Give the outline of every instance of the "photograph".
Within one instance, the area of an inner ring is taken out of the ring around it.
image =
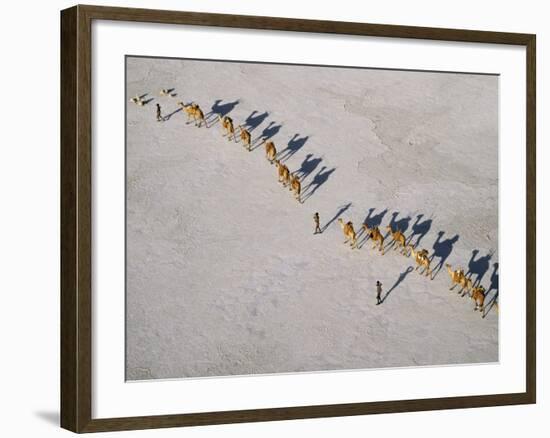
[[[125,373],[127,381],[422,367],[499,363],[499,74],[405,70],[344,66],[267,63],[222,59],[186,59],[126,55],[125,62],[125,162],[125,341]]]

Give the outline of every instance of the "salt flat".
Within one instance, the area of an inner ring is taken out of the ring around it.
[[[472,270],[488,291],[489,303],[498,291],[498,168],[498,78],[494,76],[193,61],[129,57],[127,61],[127,98],[138,94],[151,101],[142,107],[127,101],[127,352],[126,372],[128,380],[408,366],[498,362],[498,314],[494,306],[483,320],[472,301],[449,290],[450,280],[444,265],[432,281],[409,269],[415,262],[393,250],[381,257],[367,240],[358,251],[343,245],[344,236],[335,218],[353,221],[357,230],[364,221],[384,227],[390,223],[400,225],[411,242],[438,254],[432,262],[432,267],[446,263]],[[238,124],[248,120],[256,148],[251,152],[223,138],[220,125],[211,114],[209,129],[186,123],[186,116],[176,102],[198,102],[207,114],[211,109],[228,115]],[[305,203],[300,204],[277,181],[276,168],[266,160],[260,136],[271,138],[291,171],[302,170]],[[313,212],[320,213],[324,233],[314,236]],[[376,306],[375,281],[382,281],[384,302]],[[157,123],[154,104],[159,103],[168,120]],[[173,88],[174,97],[159,97],[160,88]]]

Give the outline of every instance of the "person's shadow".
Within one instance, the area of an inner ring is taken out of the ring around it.
[[[385,302],[385,301],[392,291],[396,289],[405,279],[409,273],[410,273],[414,270],[413,267],[409,266],[405,271],[401,273],[396,281],[392,286],[386,293],[381,301],[381,304]]]
[[[163,117],[164,121],[166,121],[170,119],[173,115],[183,110],[182,109],[180,106],[179,108],[175,110],[171,113],[168,114]]]
[[[411,244],[414,237],[418,236],[413,246],[414,248],[418,248],[419,244],[422,239],[429,231],[431,227],[432,223],[432,218],[428,219],[421,222],[419,221],[424,217],[423,213],[416,216],[416,220],[412,227],[412,232],[408,240],[408,244]]]
[[[341,207],[340,208],[336,214],[325,224],[321,230],[321,232],[323,232],[327,229],[328,229],[330,225],[334,222],[344,213],[351,207],[352,203],[351,202]]]
[[[270,114],[266,111],[260,114],[258,111],[254,110],[246,119],[244,125],[248,128],[246,129],[250,132],[257,128],[269,115]]]
[[[441,270],[453,249],[453,245],[459,240],[459,234],[455,235],[453,238],[442,240],[442,238],[445,233],[444,231],[439,231],[438,236],[432,247],[433,251],[429,261],[433,261],[436,257],[440,259],[437,264],[432,269],[432,280],[436,277]]]
[[[495,252],[491,252],[483,257],[476,258],[479,253],[479,250],[473,250],[470,260],[468,264],[468,271],[466,275],[468,278],[472,278],[473,275],[477,275],[472,285],[475,287],[479,286],[484,276],[489,269],[490,260]]]
[[[294,176],[295,175],[300,178],[301,181],[304,181],[317,167],[322,161],[322,158],[312,158],[313,154],[306,154],[306,158],[302,162],[299,169],[294,172]]]
[[[312,196],[313,196],[318,189],[328,180],[331,175],[336,169],[336,167],[328,170],[324,170],[327,169],[324,165],[319,172],[315,176],[311,182],[307,185],[304,191],[304,196],[302,196],[302,202],[304,202]]]
[[[309,136],[299,137],[299,134],[295,134],[291,140],[288,143],[286,148],[279,152],[277,159],[283,162],[287,161],[300,149],[301,149],[309,138]]]

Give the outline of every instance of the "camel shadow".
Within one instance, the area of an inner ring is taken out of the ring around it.
[[[262,132],[258,138],[253,142],[253,146],[250,151],[252,151],[256,149],[273,137],[279,132],[282,127],[281,123],[277,125],[273,120]]]
[[[412,244],[412,241],[415,236],[418,236],[415,243],[412,246],[417,249],[423,237],[425,237],[430,230],[432,225],[432,218],[425,220],[421,222],[421,219],[425,216],[422,214],[417,214],[415,223],[412,226],[412,232],[408,239],[407,244]]]
[[[390,220],[390,224],[389,224],[393,230],[397,230],[397,229],[404,233],[407,231],[411,218],[410,216],[405,217],[398,220],[397,219],[398,215],[399,217],[400,212],[393,212],[391,216],[393,217]]]
[[[341,207],[340,208],[336,214],[325,224],[321,230],[321,232],[324,232],[333,223],[344,213],[351,207],[352,203],[351,202]]]
[[[369,208],[369,211],[362,224],[367,226],[369,228],[379,227],[384,217],[388,211],[387,208],[379,213],[373,216],[372,214],[377,209],[373,208]],[[359,249],[364,245],[369,238],[369,234],[366,234],[358,245]],[[358,233],[358,238],[362,237],[364,232],[364,228],[362,226]]]
[[[388,226],[395,231],[400,230],[404,234],[407,229],[408,229],[411,218],[410,216],[405,217],[397,220],[398,215],[399,217],[400,212],[393,212],[391,216],[390,222]],[[397,243],[393,240],[391,240],[384,249],[384,252],[389,249],[394,247]],[[384,240],[387,240],[391,233],[389,229],[384,236]]]
[[[306,154],[306,158],[302,162],[299,169],[292,173],[299,177],[302,182],[315,170],[322,161],[322,158],[312,158],[313,154]]]
[[[299,137],[299,134],[295,134],[291,140],[288,143],[286,148],[279,152],[278,157],[277,157],[280,161],[285,162],[293,156],[296,152],[302,148],[309,138],[309,136]]]
[[[496,304],[498,305],[499,288],[499,275],[498,271],[499,267],[499,263],[495,262],[493,265],[493,271],[490,278],[490,286],[486,292],[484,297],[488,297],[493,294],[488,303],[484,306],[483,319],[491,311],[492,307]]]
[[[467,278],[472,278],[475,274],[476,278],[473,281],[473,286],[476,287],[480,285],[483,278],[489,269],[490,265],[490,261],[493,255],[494,255],[494,251],[492,251],[488,254],[484,256],[477,258],[478,253],[479,255],[479,250],[473,250],[471,257],[468,263],[468,270],[466,274]]]
[[[224,101],[221,99],[216,99],[209,112],[205,116],[205,120],[208,124],[208,122],[213,122],[209,125],[211,126],[218,121],[219,117],[223,117],[229,114],[239,103],[238,99],[232,102],[222,103]]]
[[[317,190],[327,182],[329,178],[337,168],[328,169],[324,165],[320,171],[316,174],[311,182],[307,185],[303,191],[304,195],[302,197],[302,202],[304,202],[314,195]]]
[[[438,236],[432,247],[434,251],[433,252],[430,258],[431,263],[436,257],[439,258],[437,265],[432,268],[432,280],[438,275],[452,251],[454,244],[459,240],[459,236],[457,233],[453,238],[442,240],[442,238],[445,233],[444,231],[439,231]]]
[[[148,104],[154,100],[154,98],[149,98],[151,99],[144,100],[142,101],[143,105],[147,105]]]
[[[266,111],[260,114],[258,111],[254,110],[246,119],[244,123],[244,125],[247,129],[250,132],[257,128],[269,115],[270,114]]]
[[[405,279],[408,275],[410,273],[414,270],[413,267],[409,266],[404,272],[400,273],[400,274],[398,278],[392,286],[386,293],[381,301],[383,304],[393,290],[394,291]]]

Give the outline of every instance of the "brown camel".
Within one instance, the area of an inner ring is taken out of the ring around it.
[[[353,224],[350,220],[346,223],[340,218],[338,218],[338,221],[343,231],[345,238],[344,244],[348,242],[349,241],[352,249],[357,248],[356,244],[357,242],[357,237],[354,229]]]
[[[284,188],[285,187],[289,184],[290,184],[290,172],[287,166],[286,165],[281,163],[280,160],[275,160],[275,164],[277,168],[278,172],[278,181],[283,183]]]
[[[296,198],[300,203],[302,202],[300,197],[301,193],[301,183],[299,178],[295,175],[291,175],[290,182],[290,190],[294,192]]]
[[[266,158],[270,161],[270,164],[273,164],[274,161],[277,153],[274,143],[272,141],[268,141],[265,145]]]
[[[204,123],[206,127],[206,123],[203,111],[201,109],[198,104],[192,103],[190,105],[186,105],[179,101],[178,105],[184,109],[186,113],[188,118],[186,123],[190,123],[192,117],[195,122],[195,126],[201,127],[202,123]],[[197,124],[197,119],[199,123]]]
[[[389,244],[394,246],[394,250],[398,249],[397,248],[397,247],[401,247],[401,253],[404,254],[406,253],[406,239],[403,233],[398,229],[395,231],[392,230],[391,225],[389,225],[385,228],[390,232],[392,240],[393,241]]]
[[[242,125],[239,126],[240,130],[240,137],[244,147],[246,147],[249,152],[251,149],[251,135],[249,131],[245,129],[244,129]]]
[[[220,121],[222,126],[222,130],[225,132],[223,136],[227,135],[228,142],[229,141],[231,141],[231,137],[233,137],[233,139],[236,143],[236,139],[234,127],[232,119],[228,116],[222,116],[218,114],[218,118]]]
[[[452,282],[452,287],[449,288],[449,290],[453,290],[456,285],[462,285],[463,281],[464,276],[465,277],[463,269],[452,270],[450,264],[445,264],[446,267]]]
[[[374,243],[372,247],[374,249],[378,243],[379,245],[379,250],[383,256],[384,254],[383,248],[384,244],[384,237],[377,226],[373,227],[374,228],[369,228],[367,224],[363,224],[362,227],[365,232],[371,239]]]
[[[407,245],[411,253],[415,260],[417,265],[415,269],[416,270],[421,267],[425,268],[421,273],[421,274],[425,273],[426,277],[431,274],[430,267],[430,260],[428,255],[428,251],[426,249],[422,249],[416,252],[413,245]]]
[[[475,306],[474,311],[478,311],[478,310],[483,313],[484,308],[485,292],[486,292],[484,287],[482,286],[478,286],[472,289],[471,298],[475,303]]]

